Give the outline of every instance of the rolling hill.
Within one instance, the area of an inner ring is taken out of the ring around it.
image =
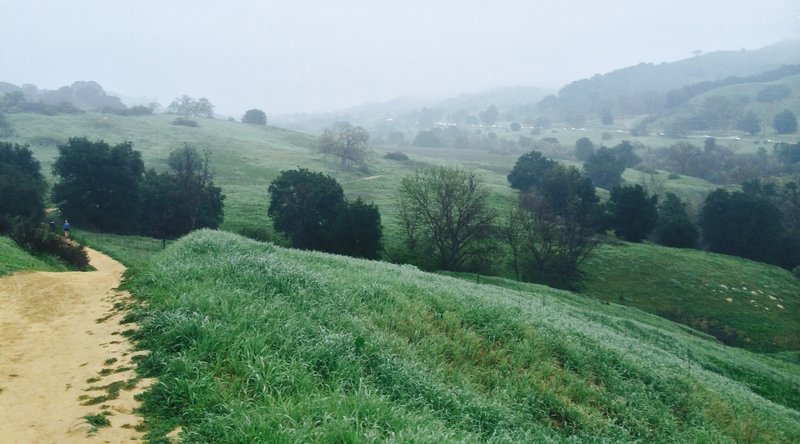
[[[322,158],[313,150],[314,138],[308,135],[273,127],[256,126],[221,120],[200,120],[198,129],[172,125],[172,116],[162,115],[126,117],[96,113],[74,115],[46,116],[31,114],[8,114],[16,133],[11,141],[30,144],[47,174],[57,153],[56,145],[73,136],[85,136],[113,143],[132,141],[135,149],[141,151],[148,168],[165,169],[168,153],[186,142],[211,151],[216,183],[221,186],[226,197],[223,229],[283,244],[282,238],[274,233],[266,216],[268,201],[267,187],[280,171],[300,166],[332,175],[340,182],[349,198],[360,197],[379,206],[383,221],[388,257],[392,258],[400,240],[401,227],[396,212],[396,191],[402,178],[421,166],[436,164],[456,164],[478,171],[491,187],[497,208],[511,207],[516,196],[508,186],[506,177],[520,153],[499,153],[479,150],[409,147],[401,148],[410,158],[409,162],[385,159],[382,154],[397,147],[376,148],[368,171],[343,170],[335,160]],[[624,285],[614,273],[624,273],[628,268],[615,269],[616,264],[625,264],[610,250],[603,250],[589,265],[588,274],[593,281],[586,291],[594,297],[635,305],[645,310],[666,315],[721,337],[716,330],[734,320],[705,325],[701,320],[707,320],[709,312],[698,308],[715,306],[717,295],[693,289],[697,304],[690,307],[677,306],[667,310],[662,306],[641,304],[639,298],[619,299],[619,294],[650,294],[656,285],[663,289],[662,274],[642,275]],[[713,184],[687,177],[671,181],[663,171],[659,173],[664,189],[696,202],[714,188]],[[731,343],[758,350],[800,350],[796,344],[761,346],[762,341],[769,345],[774,333],[754,331],[755,322],[738,328],[740,340]],[[670,250],[653,247],[646,250],[631,246],[641,257],[667,255]],[[624,179],[638,184],[647,178],[645,173],[628,169]],[[768,317],[764,318],[765,325],[782,325],[798,322],[796,310],[791,310],[792,316],[776,324]],[[683,304],[667,291],[660,294],[666,298],[661,304]],[[734,265],[719,273],[738,273]],[[120,243],[133,245],[139,243],[131,238]],[[724,319],[728,315],[723,310],[715,319]],[[744,338],[754,338],[755,344],[744,342]],[[680,318],[672,312],[682,312]]]
[[[125,286],[142,302],[130,318],[142,326],[133,336],[151,353],[139,363],[142,372],[160,379],[143,398],[152,440],[180,426],[186,442],[594,442],[797,442],[800,438],[800,367],[718,344],[704,335],[634,309],[603,303],[543,287],[523,284],[512,290],[423,273],[414,268],[279,248],[221,232],[200,231],[178,241],[138,270]]]

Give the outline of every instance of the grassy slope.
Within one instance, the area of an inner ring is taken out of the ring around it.
[[[796,115],[800,115],[800,75],[795,75],[774,82],[741,84],[717,88],[697,96],[656,122],[655,126],[665,125],[679,118],[685,118],[697,113],[708,98],[718,96],[728,97],[742,103],[744,112],[751,111],[757,115],[762,123],[762,131],[756,138],[768,138],[772,140],[793,143],[797,141],[798,133],[783,135],[777,134],[772,126],[775,115],[786,109],[793,111]],[[790,96],[779,101],[768,103],[760,102],[756,100],[759,91],[770,85],[787,85],[792,91]],[[747,151],[754,152],[761,146],[771,150],[771,144],[757,144],[752,141],[743,140],[736,145],[740,151]],[[722,132],[736,135],[739,131],[731,130]]]
[[[798,442],[800,438],[800,368],[691,335],[667,321],[628,308],[602,304],[542,287],[521,285],[515,291],[422,273],[414,268],[283,249],[223,233],[202,231],[176,242],[139,271],[127,285],[143,302],[135,319],[142,325],[138,338],[152,353],[141,363],[144,370],[161,378],[144,398],[154,438],[181,424],[186,442],[559,442],[574,439],[590,442]]]
[[[61,271],[67,269],[55,260],[45,260],[31,255],[21,248],[9,238],[0,236],[0,267],[0,276],[23,270],[28,271]]]
[[[13,142],[30,144],[47,173],[57,153],[56,144],[72,136],[81,136],[116,143],[128,140],[142,153],[147,166],[164,170],[168,153],[186,142],[212,151],[217,183],[221,185],[226,195],[224,229],[234,231],[261,231],[276,240],[266,217],[268,197],[266,190],[271,180],[282,170],[301,166],[330,174],[340,182],[349,197],[359,196],[378,205],[381,210],[388,248],[391,252],[399,237],[399,225],[396,215],[396,192],[401,178],[420,166],[432,164],[455,164],[464,166],[482,174],[494,193],[494,204],[500,208],[513,206],[514,194],[507,185],[506,176],[520,153],[492,153],[487,151],[402,147],[412,161],[400,162],[383,159],[383,149],[377,148],[368,172],[342,170],[336,161],[319,157],[313,150],[313,137],[273,127],[260,127],[233,122],[201,119],[199,129],[171,125],[172,116],[124,117],[92,113],[71,116],[51,116],[12,114],[7,115],[16,132]],[[664,172],[656,176],[664,188],[696,203],[715,186],[701,180],[685,177],[668,181]],[[564,128],[551,130],[549,134],[558,137],[567,146],[574,141],[570,138],[587,133]],[[149,247],[146,240],[120,240],[114,241],[121,245],[129,242],[140,246],[139,257],[127,258],[129,263],[143,261]],[[648,179],[642,173],[628,169],[624,179],[635,183]],[[643,280],[629,290],[650,295],[651,281]],[[606,264],[601,256],[589,266],[603,270],[613,270],[613,264]],[[118,251],[125,255],[125,249],[112,245],[107,252]],[[612,287],[604,298],[617,298]],[[710,295],[701,291],[693,291],[701,298]]]
[[[800,350],[800,281],[783,269],[739,258],[692,250],[674,249],[651,245],[620,244],[604,245],[588,260],[584,293],[601,300],[622,303],[681,322],[712,334],[728,343],[760,351]]]

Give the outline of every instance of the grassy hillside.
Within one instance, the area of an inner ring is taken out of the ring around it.
[[[202,231],[176,242],[133,276],[127,286],[142,303],[133,317],[142,326],[136,337],[151,353],[141,363],[141,370],[160,379],[144,397],[144,407],[154,439],[180,424],[186,442],[606,442],[797,442],[800,438],[800,367],[724,346],[634,309],[596,303],[567,293],[530,285],[511,290],[422,273],[414,268],[283,249],[223,233]]]
[[[613,245],[603,245],[587,262],[584,294],[606,301],[622,303],[680,322],[711,334],[729,344],[759,351],[775,351],[800,350],[800,281],[786,270],[745,259],[693,250],[674,249],[651,245],[621,243]]]
[[[699,113],[707,100],[717,97],[725,97],[738,104],[740,113],[752,112],[762,121],[762,132],[756,136],[777,141],[782,141],[792,143],[798,139],[798,134],[778,135],[772,125],[775,115],[787,109],[800,116],[800,74],[772,82],[739,84],[717,88],[699,95],[695,97],[655,122],[655,127],[667,127],[674,121],[688,118]],[[772,85],[782,85],[791,89],[790,96],[773,102],[761,102],[757,100],[758,93],[766,87]],[[756,151],[762,144],[744,141],[734,145],[741,151]],[[740,135],[740,131],[732,130],[715,131],[711,130],[711,134],[719,134]],[[765,143],[764,147],[771,151],[771,143]]]
[[[12,273],[16,271],[64,271],[66,267],[54,259],[50,260],[33,256],[21,248],[13,241],[7,237],[0,236],[0,267],[0,276]]]
[[[226,196],[224,228],[230,230],[267,228],[268,185],[281,171],[301,167],[330,174],[341,183],[348,197],[360,197],[378,204],[389,229],[393,229],[394,202],[400,179],[424,164],[462,164],[483,173],[498,196],[511,196],[505,177],[520,154],[516,153],[500,154],[474,150],[412,150],[409,163],[383,159],[384,150],[377,147],[368,171],[342,170],[336,160],[321,157],[313,148],[315,137],[279,128],[249,125],[229,121],[198,119],[199,128],[172,125],[173,116],[163,115],[126,117],[96,113],[85,113],[77,115],[46,116],[33,114],[10,114],[5,116],[15,130],[14,137],[3,140],[30,145],[46,174],[50,173],[52,163],[58,154],[57,146],[71,137],[87,137],[92,140],[102,139],[109,143],[133,142],[135,149],[141,152],[147,168],[166,169],[169,152],[188,143],[211,152],[216,184],[221,185]]]

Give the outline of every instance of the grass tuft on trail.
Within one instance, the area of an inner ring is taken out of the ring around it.
[[[198,231],[178,241],[137,269],[125,286],[142,302],[134,316],[142,328],[135,334],[140,346],[152,351],[140,363],[140,372],[160,379],[143,395],[143,407],[154,441],[179,425],[185,442],[597,442],[800,442],[800,366],[725,346],[637,310],[592,302],[570,293],[523,285],[513,290],[424,273],[415,268],[284,249],[223,232]]]

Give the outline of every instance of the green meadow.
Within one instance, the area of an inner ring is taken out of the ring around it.
[[[129,117],[98,113],[84,113],[75,115],[46,116],[31,114],[10,114],[6,116],[14,130],[13,142],[30,145],[48,175],[59,144],[71,137],[83,136],[112,143],[131,141],[144,158],[147,167],[164,171],[169,152],[187,143],[210,151],[216,181],[226,196],[223,229],[281,245],[287,245],[281,235],[275,233],[266,215],[269,183],[283,170],[301,167],[330,174],[341,184],[348,198],[360,197],[378,205],[382,215],[387,259],[402,260],[401,229],[396,212],[396,197],[401,179],[418,168],[433,165],[458,165],[479,172],[492,191],[492,202],[502,216],[515,202],[515,193],[508,185],[506,176],[521,153],[443,148],[375,146],[367,170],[342,169],[337,160],[321,157],[314,149],[315,138],[310,135],[270,126],[257,126],[222,120],[198,119],[198,128],[172,125],[173,115]],[[735,302],[720,305],[721,296],[702,284],[698,269],[716,270],[718,259],[694,263],[663,248],[631,245],[623,251],[638,257],[637,261],[653,264],[642,273],[635,273],[618,248],[609,246],[599,249],[587,266],[586,295],[629,305],[682,322],[724,339],[728,343],[760,351],[790,351],[799,349],[795,333],[800,322],[794,305],[797,282],[784,274],[779,286],[786,289],[786,295],[773,295],[789,301],[783,308],[756,310],[756,303],[740,306]],[[717,187],[705,180],[684,176],[671,179],[665,170],[652,175],[628,168],[623,177],[628,183],[654,184],[664,192],[673,192],[690,202],[690,208],[697,209],[705,194]],[[137,266],[162,247],[159,242],[142,238],[83,233],[90,245],[100,245],[130,266]],[[589,123],[586,129],[555,128],[541,135],[557,137],[565,150],[571,151],[575,138],[599,136],[602,126]],[[622,140],[627,123],[623,120],[611,127],[612,143]],[[386,152],[398,150],[408,155],[407,162],[384,158]],[[739,274],[737,266],[726,266],[715,273],[722,276]],[[498,262],[496,273],[510,277],[505,263]],[[507,130],[497,130],[501,137],[518,137],[517,133]],[[717,256],[696,252],[693,258],[713,258]],[[763,290],[758,282],[741,286]],[[659,272],[667,267],[678,277]],[[756,268],[755,275],[771,267]],[[690,289],[675,287],[674,280]],[[643,143],[657,143],[645,137]],[[726,286],[724,279],[715,279]]]
[[[401,240],[395,204],[400,180],[417,168],[433,165],[458,165],[479,172],[493,192],[493,203],[502,215],[516,200],[505,178],[521,153],[411,147],[376,146],[367,170],[342,170],[338,162],[315,153],[313,136],[282,129],[200,118],[198,128],[174,126],[171,116],[126,117],[89,113],[70,116],[6,115],[16,133],[9,141],[30,145],[48,176],[59,144],[71,137],[133,142],[148,167],[164,170],[169,152],[188,143],[210,151],[217,185],[225,192],[225,220],[220,232],[200,231],[174,242],[73,230],[75,236],[129,266],[125,287],[138,299],[128,319],[142,326],[134,335],[140,347],[151,351],[140,363],[140,373],[160,379],[143,397],[150,441],[165,442],[165,434],[181,425],[185,442],[800,442],[800,281],[776,267],[703,252],[624,243],[603,244],[585,265],[586,278],[579,294],[495,277],[429,274],[412,267],[286,249],[267,218],[268,185],[282,170],[302,167],[332,175],[350,198],[360,197],[379,206],[389,254]],[[0,274],[29,269],[52,269],[55,264],[25,254],[6,238],[0,238]],[[662,187],[696,203],[715,185],[687,176],[669,180],[663,171],[655,176]],[[584,131],[563,128],[552,131],[567,150]],[[635,184],[653,178],[639,171],[627,170],[624,179]],[[408,155],[409,161],[386,160],[384,153],[399,150]],[[271,242],[263,243],[239,236],[236,232]]]
[[[800,281],[789,272],[780,268],[740,258],[687,249],[677,249],[651,245],[618,243],[602,245],[588,260],[582,294],[601,300],[633,306],[709,333],[729,344],[761,352],[800,350]]]
[[[415,268],[287,249],[222,232],[200,231],[181,239],[136,270],[125,286],[141,301],[128,318],[141,326],[133,336],[150,354],[139,363],[142,374],[160,379],[142,398],[151,441],[162,442],[164,435],[180,425],[184,442],[762,442],[788,443],[800,441],[800,366],[723,345],[702,334],[633,309],[535,285],[516,284],[514,289],[421,272]]]

